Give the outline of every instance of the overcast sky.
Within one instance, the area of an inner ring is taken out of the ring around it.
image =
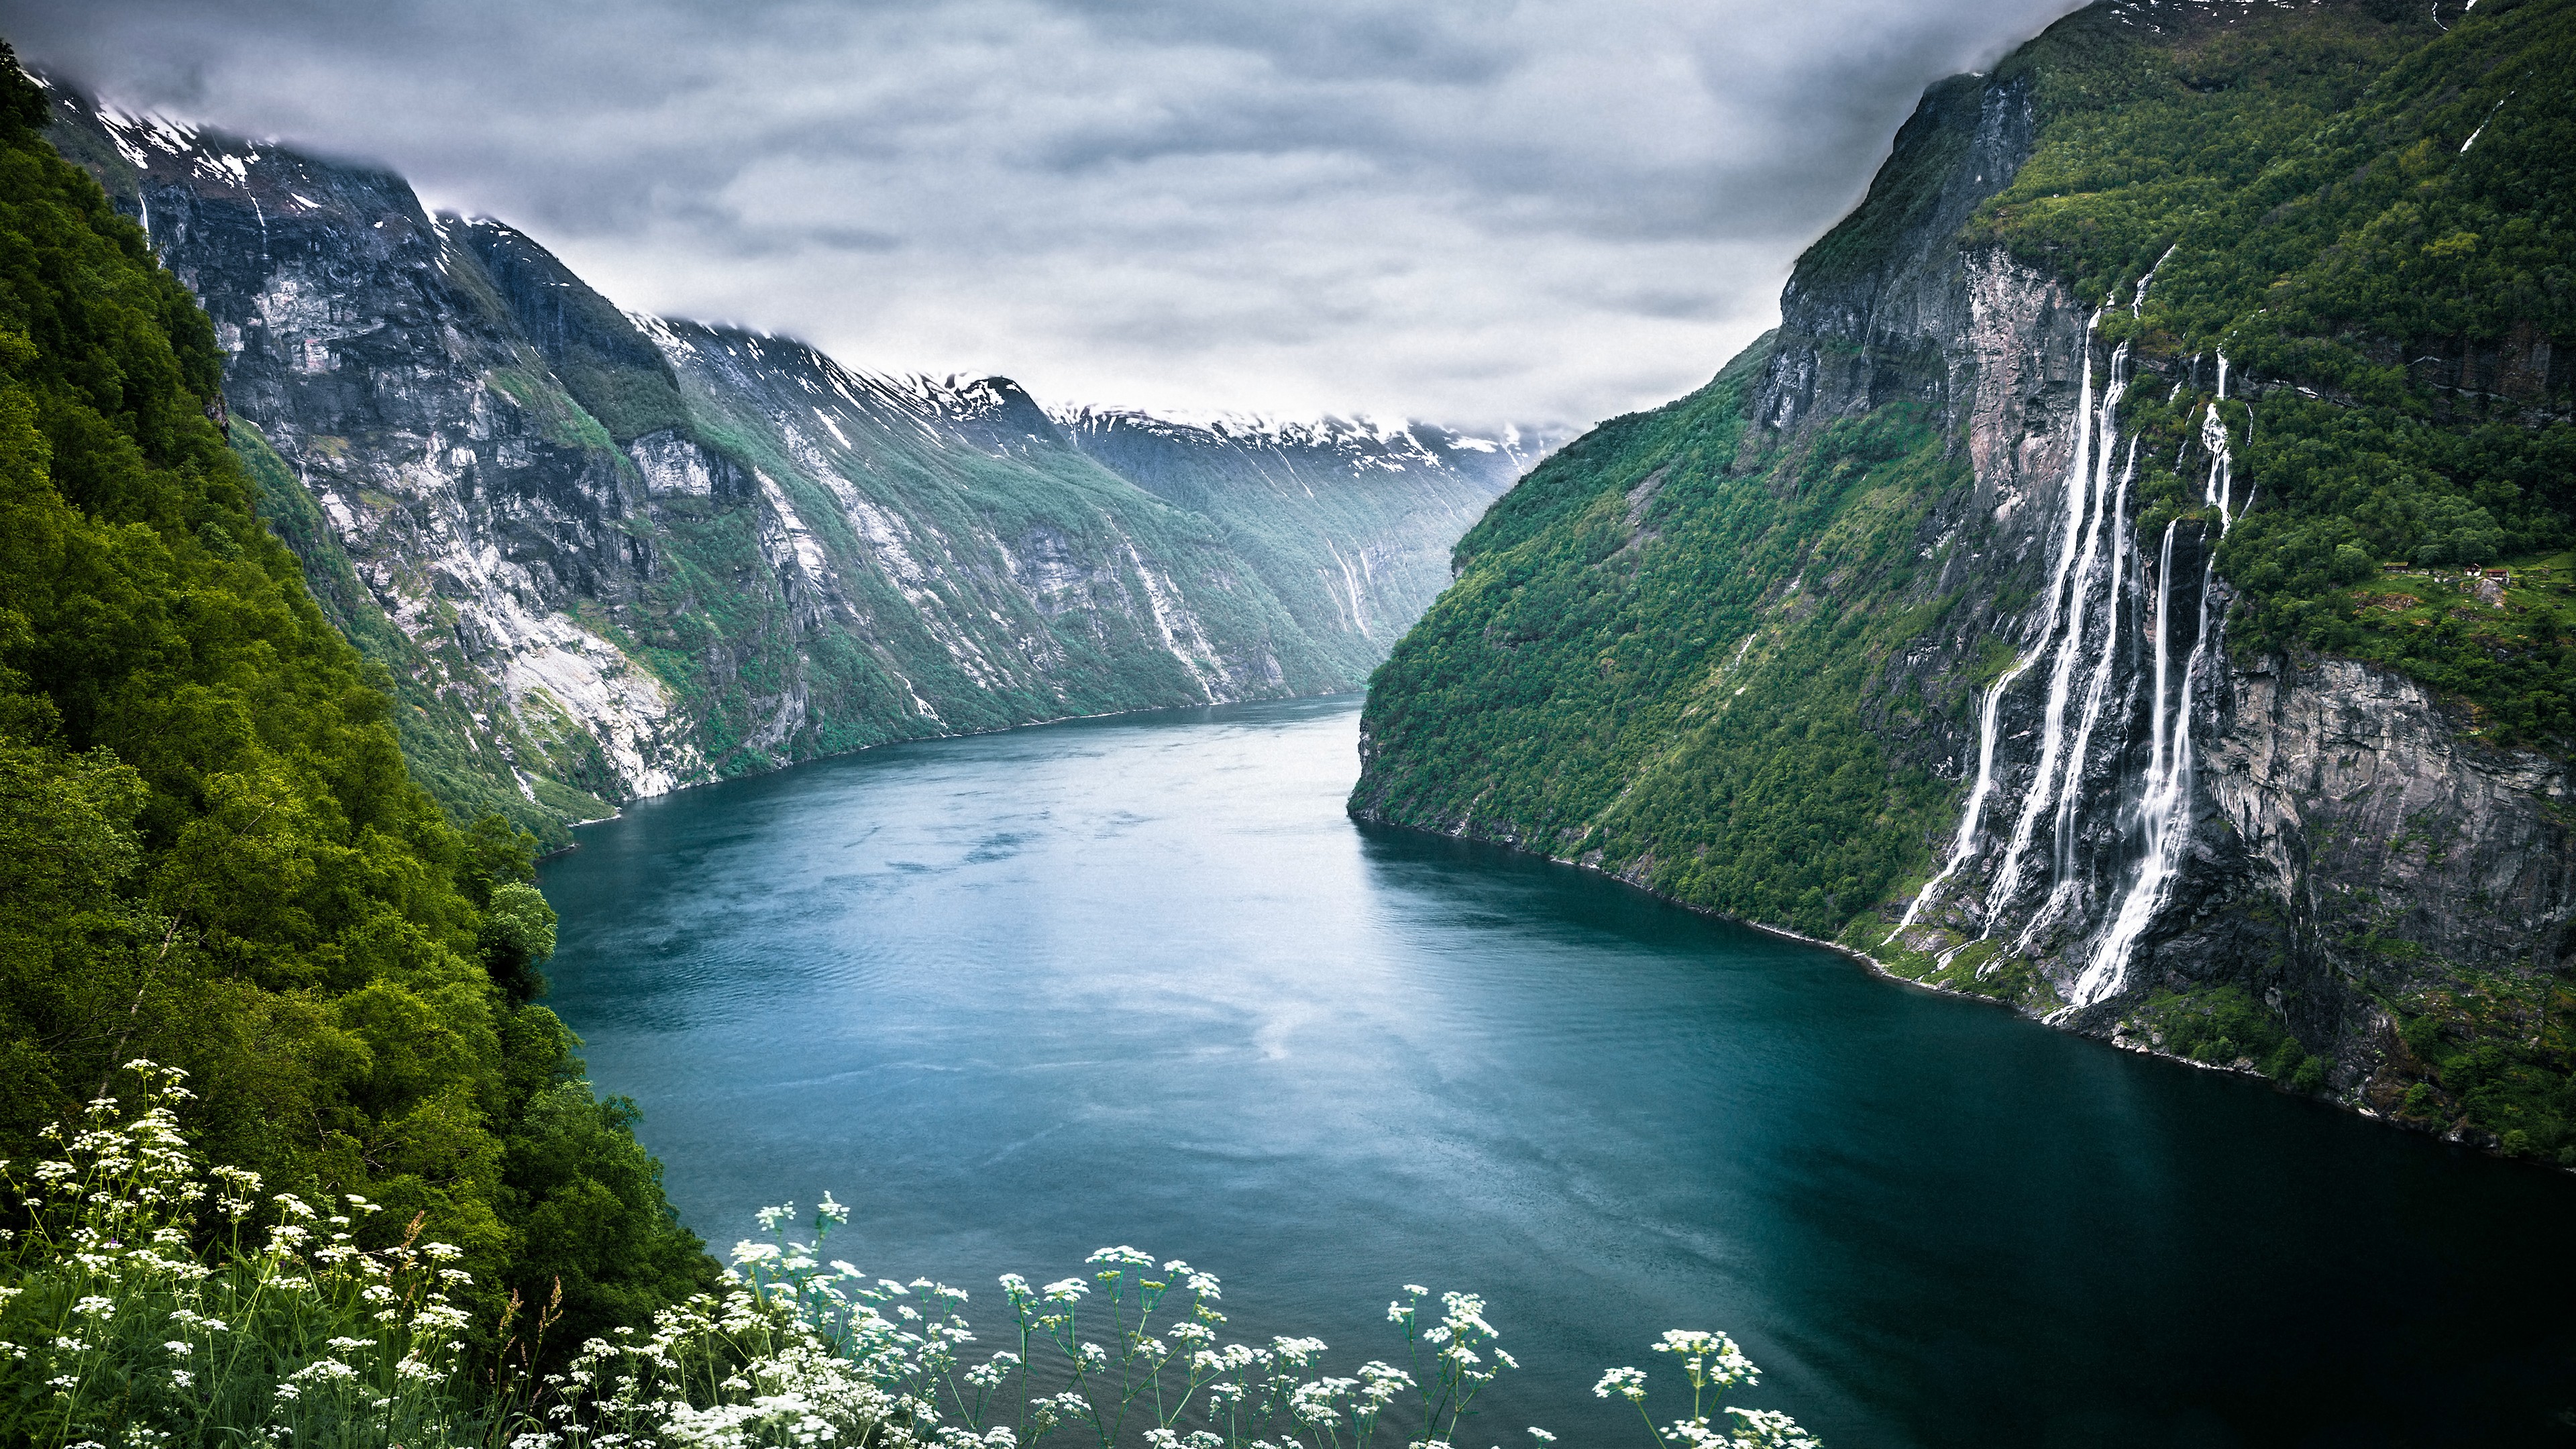
[[[1198,411],[1391,413],[1470,424],[1589,421],[1686,392],[1775,319],[1777,292],[1796,253],[1855,201],[1926,83],[1991,61],[2074,5],[2068,0],[966,0],[955,3],[764,3],[760,0],[0,0],[0,28],[26,56],[130,106],[392,165],[435,207],[492,215],[523,228],[623,306],[790,332],[869,370],[1010,374],[1042,398]]]

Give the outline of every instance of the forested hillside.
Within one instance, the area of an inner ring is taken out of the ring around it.
[[[215,1161],[261,1172],[270,1191],[362,1194],[386,1209],[360,1227],[375,1247],[424,1214],[426,1232],[466,1249],[478,1324],[488,1331],[507,1291],[541,1304],[560,1280],[568,1334],[598,1330],[711,1279],[712,1265],[671,1216],[625,1106],[593,1097],[564,1027],[537,1001],[554,918],[530,883],[532,840],[494,817],[460,831],[406,773],[383,669],[364,663],[307,595],[298,560],[268,532],[225,433],[222,360],[210,321],[94,182],[45,142],[46,98],[0,53],[0,652],[0,1157],[27,1160],[38,1129],[106,1088],[117,1064],[143,1056],[190,1072],[187,1130]]]
[[[2576,868],[2561,808],[2576,731],[2575,537],[2576,5],[2550,0],[2425,8],[2354,0],[2294,7],[2142,0],[2086,8],[1982,74],[1928,92],[1861,207],[1803,257],[1783,297],[1783,325],[1692,398],[1605,425],[1540,466],[1459,545],[1458,580],[1374,679],[1353,812],[1583,860],[1695,905],[1842,941],[1905,976],[1994,998],[2124,1043],[2267,1073],[2462,1138],[2575,1160]]]

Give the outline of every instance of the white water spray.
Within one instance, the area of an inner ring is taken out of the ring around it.
[[[1979,768],[1946,864],[1915,896],[1897,926],[1882,945],[1892,941],[1912,924],[1922,907],[1979,849],[1978,829],[1993,782],[1992,769],[2000,704],[2012,685],[2039,661],[2056,631],[2060,601],[2088,510],[2084,486],[2093,419],[2090,339],[2100,316],[2098,311],[2087,325],[2081,375],[2081,431],[2070,478],[2067,522],[2054,563],[2045,619],[2039,633],[2040,649],[2022,656],[1986,690],[1979,712]]]
[[[2232,379],[2230,360],[2219,352],[2216,397],[2201,419],[2201,442],[2211,456],[2203,502],[2216,517],[2217,531],[2201,530],[2202,568],[2193,637],[2186,656],[2178,661],[2173,598],[2177,523],[2164,528],[2151,595],[2135,611],[2126,610],[2129,556],[2139,548],[2128,513],[2141,445],[2135,437],[2119,448],[2118,409],[2129,380],[2128,346],[2113,348],[2102,396],[2096,399],[2090,345],[2102,312],[2088,326],[2064,521],[2032,647],[1983,693],[1978,711],[1978,769],[1947,862],[1910,902],[1889,943],[1893,943],[1982,849],[1984,814],[1994,795],[2001,704],[2018,679],[2045,660],[2051,664],[2035,768],[1980,912],[1983,940],[1996,938],[2025,883],[2043,817],[2052,824],[2052,887],[2038,911],[2012,934],[2014,952],[2027,952],[2048,924],[2081,907],[2088,890],[2074,860],[2086,767],[2106,715],[2127,719],[2138,694],[2134,683],[2116,712],[2111,706],[2132,616],[2145,615],[2152,646],[2149,759],[2119,804],[2123,834],[2134,823],[2144,841],[2106,922],[2088,934],[2091,946],[2069,994],[2075,1006],[2091,1006],[2126,987],[2130,954],[2171,895],[2189,838],[2196,754],[2191,736],[2194,697],[2213,652],[2214,546],[2252,499],[2235,497],[2232,441],[2222,408]],[[2129,305],[2135,317],[2170,250],[2139,281]],[[2088,619],[2097,587],[2104,597],[2101,619]],[[1965,941],[1938,957],[1945,966]]]
[[[2117,410],[2124,390],[2129,345],[2122,343],[2113,352],[2097,418],[2093,416],[2088,353],[2085,398],[2087,413],[2080,427],[2076,463],[2070,482],[2086,524],[2082,544],[2069,561],[2075,564],[2072,590],[2064,604],[2065,633],[2054,641],[2054,659],[2042,723],[2042,748],[2037,770],[1986,905],[1986,935],[1990,937],[2018,890],[2039,819],[2057,799],[2062,786],[2066,718],[2085,629],[2086,612],[2104,544],[2110,541],[2105,524],[2111,489],[2111,441],[2116,429]],[[2048,622],[2042,630],[2042,649],[2049,649],[2059,610],[2052,596]],[[2064,590],[2069,570],[2061,565],[2054,588]]]
[[[2112,567],[2106,590],[2101,646],[2086,686],[2084,704],[2077,729],[2067,753],[2065,782],[2059,793],[2054,838],[2056,847],[2055,884],[2048,900],[2016,937],[2014,950],[2026,950],[2040,931],[2080,895],[2083,882],[2074,872],[2075,821],[2084,769],[2115,671],[2122,624],[2120,610],[2125,582],[2125,563],[2134,543],[2127,535],[2126,507],[2129,490],[2135,476],[2138,440],[2132,436],[2107,521]]]
[[[2164,263],[2172,257],[2179,248],[2179,242],[2169,245],[2167,252],[2161,255],[2156,263],[2142,276],[2134,289],[2131,310],[2133,318],[2142,317],[2143,303],[2156,274]]]
[[[2212,457],[2204,492],[2204,501],[2217,510],[2222,537],[2232,524],[2232,452],[2230,436],[2221,410],[2227,391],[2229,363],[2223,351],[2218,354],[2217,393],[2202,418],[2201,441]]]
[[[1950,853],[1949,862],[1913,898],[1895,930],[1881,944],[1892,942],[1911,926],[1922,907],[1976,851],[1978,827],[1985,802],[1991,793],[1998,710],[2008,687],[2035,662],[2035,658],[2023,658],[1986,690],[1979,708],[1979,752],[1977,772]]]
[[[2139,805],[2147,844],[2137,875],[2074,990],[2074,1006],[2090,1006],[2124,988],[2130,950],[2163,904],[2180,862],[2181,848],[2188,834],[2194,755],[2190,730],[2193,689],[2209,647],[2209,590],[2214,574],[2214,560],[2204,559],[2194,643],[2183,670],[2168,730],[2164,705],[2168,650],[2166,631],[2172,567],[2172,544],[2176,525],[2169,525],[2163,545],[2156,626],[2157,697],[2154,703],[2154,751]]]

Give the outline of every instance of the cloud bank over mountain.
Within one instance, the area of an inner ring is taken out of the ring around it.
[[[1397,412],[1454,421],[1586,421],[1685,391],[1773,319],[1777,289],[1797,251],[1855,201],[1924,83],[1986,62],[2072,5],[2066,0],[1590,0],[1586,3],[1176,0],[963,0],[945,5],[462,0],[341,6],[318,0],[35,0],[0,22],[25,55],[129,105],[381,161],[413,178],[431,204],[504,218],[539,237],[624,306],[794,332],[857,366],[1011,374],[1048,399],[1188,408]]]

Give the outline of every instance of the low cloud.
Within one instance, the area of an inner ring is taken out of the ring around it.
[[[1580,423],[1667,399],[1694,386],[1774,319],[1777,290],[1797,252],[1855,201],[1926,83],[1986,63],[2070,8],[2069,0],[1590,0],[1567,4],[1490,0],[958,0],[954,3],[399,0],[356,7],[327,0],[43,0],[13,5],[5,29],[24,54],[128,104],[394,166],[434,205],[501,217],[543,241],[624,306],[793,332],[861,368],[1011,374],[1046,399],[1291,413],[1374,411],[1454,420]]]

